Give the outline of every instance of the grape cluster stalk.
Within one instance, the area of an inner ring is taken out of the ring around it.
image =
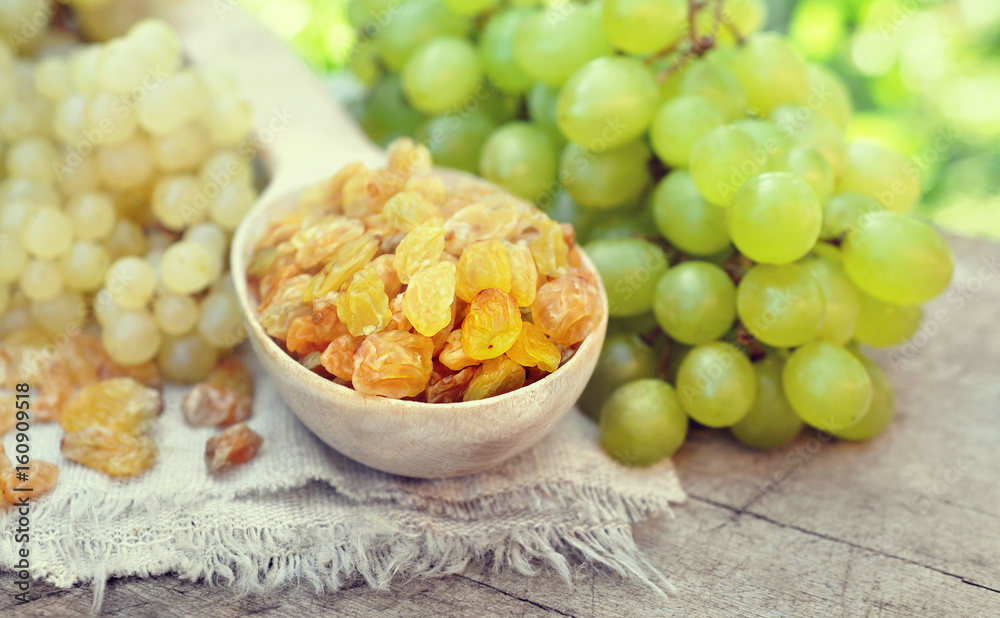
[[[890,347],[904,342],[919,329],[923,304],[942,293],[950,283],[954,258],[940,234],[912,213],[922,194],[920,175],[904,156],[877,144],[846,140],[854,108],[844,83],[827,68],[806,62],[783,34],[761,31],[767,8],[761,0],[605,0],[598,2],[519,0],[351,0],[348,14],[359,35],[350,66],[369,91],[355,111],[366,132],[380,144],[408,135],[426,146],[439,164],[472,172],[543,208],[556,219],[570,223],[604,280],[612,318],[605,347],[580,406],[600,424],[604,449],[627,464],[646,465],[673,454],[683,443],[691,420],[708,427],[728,427],[737,440],[756,449],[785,445],[807,424],[845,440],[869,440],[884,430],[894,416],[892,385],[859,346]]]

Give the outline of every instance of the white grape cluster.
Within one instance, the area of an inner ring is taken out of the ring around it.
[[[99,44],[64,46],[42,44],[31,57],[18,58],[5,43],[0,43],[0,319],[0,332],[31,324],[56,334],[85,327],[91,315],[97,319],[105,349],[116,362],[131,366],[157,359],[166,377],[196,381],[214,366],[219,355],[244,337],[236,297],[227,270],[227,250],[232,232],[257,197],[247,147],[252,120],[250,108],[229,76],[203,67],[184,67],[176,33],[163,21],[147,20],[134,25],[125,36]]]
[[[845,139],[854,109],[845,84],[825,67],[806,63],[783,35],[759,31],[767,14],[762,0],[606,0],[602,2],[465,0],[354,0],[349,6],[360,36],[351,66],[372,89],[359,114],[364,128],[379,141],[410,133],[428,146],[438,163],[472,171],[571,222],[605,282],[616,340],[613,336],[581,405],[602,419],[608,450],[634,453],[650,434],[650,452],[630,461],[651,461],[669,454],[661,445],[679,446],[689,418],[710,427],[731,427],[739,440],[764,449],[789,441],[805,422],[846,439],[871,439],[892,418],[892,394],[886,378],[856,345],[895,346],[915,334],[922,316],[921,304],[941,294],[950,281],[954,258],[934,228],[912,214],[922,192],[919,170],[903,156],[882,146]],[[616,386],[649,378],[667,379],[670,389],[640,384],[632,397],[609,397]],[[658,407],[683,413],[639,424]],[[638,333],[655,342],[655,351],[640,341]],[[668,438],[651,430],[670,426]]]

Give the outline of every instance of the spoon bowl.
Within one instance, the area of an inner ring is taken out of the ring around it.
[[[594,370],[604,337],[608,314],[607,299],[601,286],[602,321],[563,366],[539,381],[506,394],[478,401],[444,404],[433,404],[363,395],[306,369],[270,338],[256,318],[257,299],[246,281],[247,266],[255,246],[275,218],[296,208],[299,192],[357,159],[373,168],[385,164],[384,153],[369,141],[342,107],[335,103],[297,57],[253,19],[232,7],[221,25],[208,2],[189,0],[175,5],[168,17],[178,28],[185,54],[198,62],[231,71],[253,107],[259,139],[254,142],[272,176],[267,188],[233,235],[230,257],[231,271],[251,345],[288,406],[314,434],[341,453],[373,468],[409,477],[430,478],[454,477],[488,469],[536,444],[574,405]],[[457,171],[437,169],[446,184],[475,178]],[[593,265],[580,250],[583,266],[596,273]]]

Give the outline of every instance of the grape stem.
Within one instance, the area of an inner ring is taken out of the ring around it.
[[[690,42],[689,46],[681,51],[677,59],[657,75],[658,82],[662,82],[685,66],[691,60],[704,54],[715,45],[715,35],[718,30],[718,23],[721,19],[721,7],[723,0],[718,0],[715,13],[715,18],[712,28],[712,34],[699,37],[697,33],[697,15],[700,10],[708,5],[712,0],[701,2],[697,0],[688,0],[688,33],[680,37],[662,50],[649,57],[646,62],[652,62],[677,51],[686,38]]]

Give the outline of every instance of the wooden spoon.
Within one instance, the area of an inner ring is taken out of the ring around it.
[[[603,342],[608,309],[602,286],[603,320],[567,363],[540,381],[510,393],[480,401],[445,404],[431,404],[367,396],[323,378],[301,366],[269,337],[255,317],[256,299],[245,282],[246,267],[255,244],[278,215],[295,209],[298,191],[326,177],[348,163],[359,160],[373,167],[384,164],[384,153],[368,140],[341,106],[335,104],[309,69],[262,25],[227,3],[188,1],[173,8],[168,18],[179,28],[185,54],[196,63],[232,71],[254,108],[258,133],[262,138],[264,159],[272,174],[270,185],[236,231],[231,248],[231,269],[252,346],[289,407],[319,438],[343,454],[369,466],[394,474],[424,478],[451,477],[485,470],[533,446],[572,408],[593,372]],[[441,175],[453,180],[462,173],[440,169]],[[589,270],[595,269],[581,250],[581,260]]]

